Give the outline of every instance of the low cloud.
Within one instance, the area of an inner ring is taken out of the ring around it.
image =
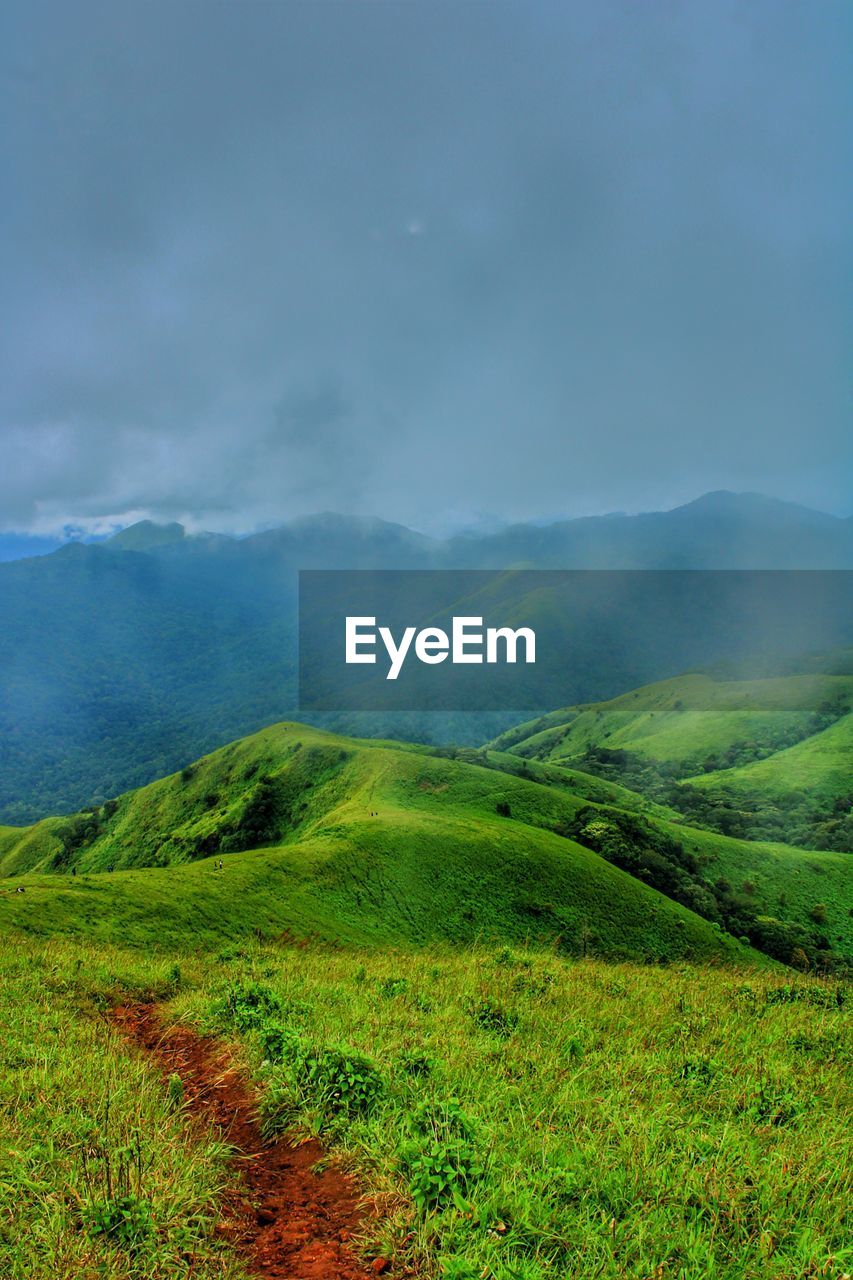
[[[480,511],[511,519],[672,505],[711,488],[751,489],[846,512],[851,465],[844,341],[849,169],[842,162],[849,119],[845,61],[852,16],[845,4],[653,5],[256,5],[90,3],[26,5],[16,0],[4,10],[0,72],[8,197],[0,208],[5,342],[0,381],[0,527],[42,530],[120,522],[137,513],[237,531],[324,508],[380,515],[431,530],[478,520]]]

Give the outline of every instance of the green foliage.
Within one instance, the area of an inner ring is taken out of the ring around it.
[[[171,1082],[165,1086],[156,1067],[111,1030],[99,1009],[116,1001],[168,994],[167,963],[86,946],[33,945],[18,936],[0,941],[0,1017],[4,1030],[0,1043],[0,1274],[4,1280],[68,1280],[91,1276],[103,1280],[185,1280],[191,1270],[194,1280],[244,1280],[243,1270],[217,1241],[218,1194],[225,1178],[225,1151],[207,1132],[188,1133]]]
[[[168,1095],[171,1106],[175,1109],[179,1109],[184,1105],[185,1097],[183,1081],[180,1075],[176,1073],[171,1073],[168,1080]]]
[[[195,950],[162,958],[73,942],[11,939],[0,949],[0,1012],[8,1029],[0,1074],[0,1134],[15,1157],[0,1179],[0,1273],[12,1280],[38,1280],[95,1269],[108,1280],[184,1280],[187,1254],[199,1280],[238,1280],[227,1251],[214,1243],[216,1188],[222,1177],[222,1150],[185,1130],[172,1085],[108,1029],[95,1007],[159,991],[167,1020],[224,1031],[257,1078],[266,1132],[322,1133],[332,1158],[339,1153],[384,1214],[366,1219],[369,1256],[381,1254],[431,1280],[449,1267],[511,1280],[617,1280],[698,1259],[694,1273],[732,1280],[751,1275],[783,1280],[843,1266],[847,1173],[837,1155],[846,1139],[850,1032],[844,985],[824,979],[715,966],[609,964],[525,946],[395,951],[248,941],[232,953],[224,991],[221,958]],[[471,1008],[515,1009],[521,1000],[524,1014],[509,1037],[472,1033]],[[141,1175],[115,1184],[121,1161],[134,1161],[139,1142]],[[400,977],[407,982],[405,997],[377,1000],[377,991]],[[184,977],[174,996],[167,978],[175,963]],[[282,1046],[280,1061],[268,1056],[273,1034]],[[107,1186],[102,1152],[110,1153],[112,1187]],[[93,1174],[88,1189],[83,1177],[83,1149]],[[428,1009],[414,998],[428,989]]]
[[[407,1175],[409,1192],[418,1211],[424,1215],[452,1204],[461,1212],[469,1208],[466,1197],[479,1173],[477,1157],[470,1143],[461,1139],[442,1140],[434,1140],[424,1145],[417,1143],[408,1144],[401,1152],[402,1163]]]
[[[95,841],[75,854],[76,877],[26,875],[26,894],[0,893],[0,923],[40,933],[75,932],[168,950],[191,931],[194,945],[217,950],[260,933],[411,944],[437,940],[467,943],[480,936],[510,944],[547,940],[581,953],[660,960],[712,955],[734,958],[743,954],[739,943],[714,931],[708,923],[556,830],[568,830],[584,801],[559,787],[397,746],[357,743],[298,726],[281,725],[200,760],[188,785],[173,776],[124,798]],[[288,830],[273,848],[197,858],[199,843],[231,839],[250,796],[268,775],[278,779],[279,817]],[[27,832],[0,829],[0,866],[44,865],[45,851],[57,847],[50,821]],[[494,808],[499,798],[511,798],[512,819],[498,818]],[[206,806],[212,788],[219,797],[215,810]]]
[[[849,762],[853,730],[853,678],[849,675],[800,675],[748,681],[716,680],[696,674],[647,686],[606,703],[554,712],[497,740],[524,757],[568,763],[602,779],[618,783],[676,810],[692,823],[741,839],[783,841],[806,848],[853,851],[853,806]]]
[[[331,1046],[317,1046],[296,1037],[288,1037],[282,1041],[285,1064],[272,1079],[265,1093],[261,1108],[262,1131],[269,1137],[287,1128],[297,1110],[305,1106],[327,1117],[367,1115],[372,1111],[386,1092],[386,1082],[371,1058],[350,1049]]]
[[[229,986],[218,1004],[216,1011],[220,1017],[240,1030],[256,1029],[267,1023],[268,1019],[281,1011],[281,1000],[269,987],[255,981],[237,981]]]
[[[483,999],[471,1005],[469,1012],[472,1020],[478,1028],[502,1038],[507,1038],[515,1031],[519,1022],[518,1014],[514,1011],[501,1007],[489,999]]]
[[[407,1177],[409,1190],[416,1208],[423,1214],[429,1214],[450,1205],[463,1212],[470,1208],[466,1197],[484,1171],[475,1146],[476,1125],[461,1107],[457,1098],[451,1098],[442,1104],[423,1102],[414,1107],[409,1123],[412,1138],[401,1146],[401,1162]]]
[[[376,1065],[385,1087],[370,1110],[328,1110],[312,1089],[300,1090],[291,1049],[280,1066],[266,1062],[261,1032],[251,1029],[242,1037],[265,1090],[269,1132],[317,1133],[361,1168],[367,1192],[391,1207],[391,1218],[377,1225],[375,1251],[432,1278],[448,1265],[489,1275],[549,1280],[648,1275],[689,1255],[701,1259],[695,1274],[738,1280],[746,1273],[783,1280],[843,1255],[845,1177],[836,1155],[846,1127],[844,1056],[850,1050],[843,983],[751,969],[607,964],[516,944],[472,951],[382,952],[275,946],[242,961],[242,980],[264,981],[289,1009],[294,999],[304,1000],[296,1056],[341,1043]],[[524,1010],[509,1037],[474,1028],[472,1009],[515,1011]],[[201,990],[179,996],[175,1016],[205,1023],[211,997]],[[377,1000],[376,994],[404,977],[406,997]],[[420,1008],[414,996],[429,988],[429,1009]],[[758,1195],[765,1206],[759,1219],[753,1209]]]
[[[137,1251],[152,1238],[154,1229],[150,1203],[131,1194],[116,1196],[103,1201],[94,1201],[84,1205],[82,1212],[83,1225],[90,1235],[107,1237],[110,1241],[130,1251]]]

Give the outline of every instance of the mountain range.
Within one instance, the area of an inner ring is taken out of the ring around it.
[[[701,568],[853,568],[853,522],[774,500],[722,492],[708,495],[673,511],[632,516],[612,515],[538,525],[516,525],[482,535],[466,534],[439,541],[383,520],[319,515],[246,537],[189,533],[180,524],[158,525],[144,520],[100,543],[67,543],[53,552],[0,565],[0,820],[20,822],[94,803],[161,776],[220,744],[295,713],[296,573],[304,568]],[[447,716],[324,722],[346,730],[436,741],[478,742],[507,728],[512,718]],[[640,682],[680,673],[670,666],[627,671],[601,664],[577,699],[612,697]]]

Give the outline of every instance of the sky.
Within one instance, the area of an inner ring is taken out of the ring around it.
[[[0,20],[0,271],[0,528],[47,533],[72,525],[95,531],[145,516],[238,533],[320,510],[382,516],[432,533],[501,521],[668,508],[715,488],[756,491],[845,515],[852,513],[853,435],[850,431],[850,163],[853,9],[843,0],[471,2],[257,3],[6,0]]]

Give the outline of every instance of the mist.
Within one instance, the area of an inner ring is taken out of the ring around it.
[[[94,532],[146,516],[235,533],[323,510],[383,516],[434,533],[503,521],[670,507],[711,489],[752,490],[847,515],[852,467],[847,366],[850,172],[850,8],[840,3],[458,4],[7,3],[0,24],[1,164],[9,185],[1,206],[4,340],[0,374],[0,528],[47,534],[71,525]]]

